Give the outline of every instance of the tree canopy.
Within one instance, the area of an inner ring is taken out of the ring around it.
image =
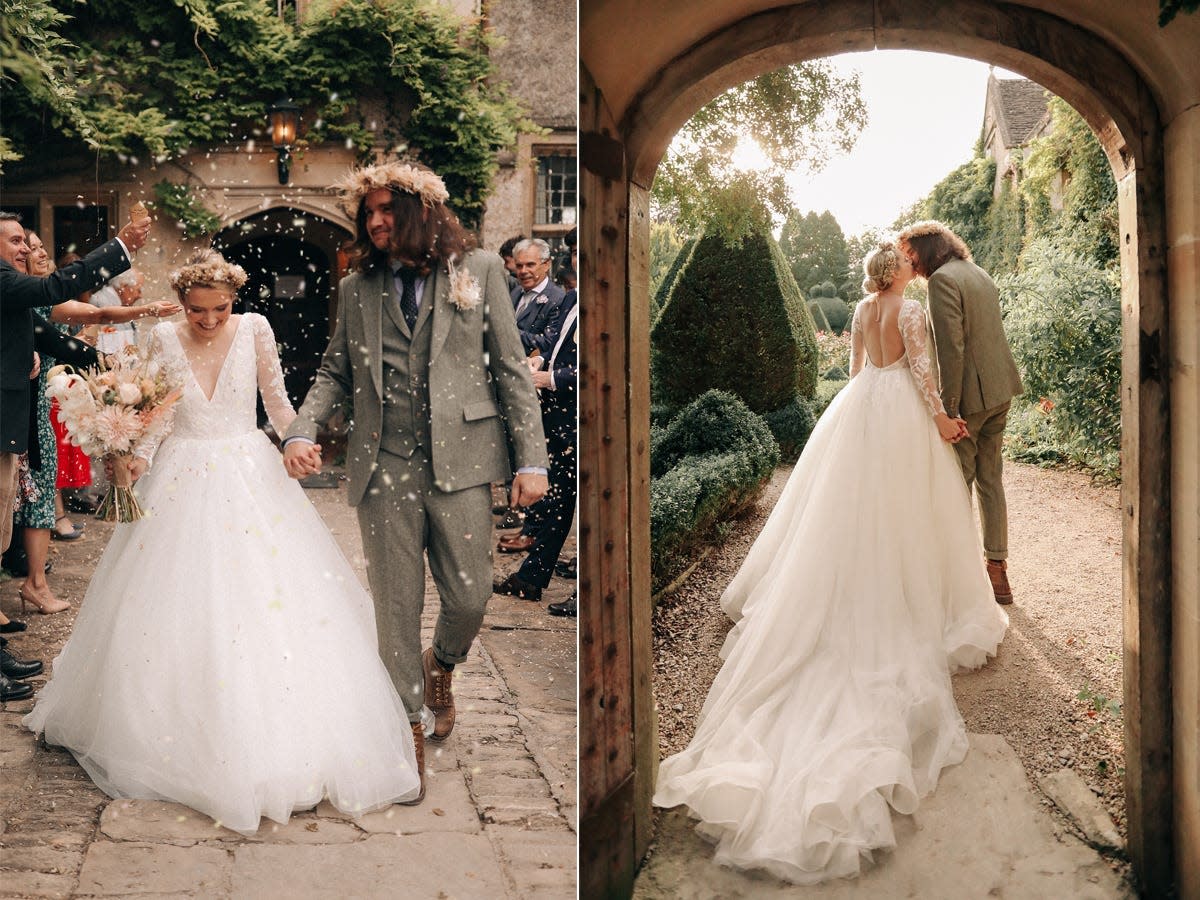
[[[849,270],[849,259],[846,239],[841,227],[831,212],[801,214],[793,209],[784,223],[779,240],[780,248],[788,261],[797,284],[809,296],[813,287],[825,282],[832,282],[837,289],[847,281]]]
[[[791,206],[785,176],[798,169],[818,170],[834,155],[851,149],[868,118],[858,75],[839,76],[827,61],[811,61],[779,69],[732,89],[700,109],[678,133],[659,166],[652,190],[655,204],[671,209],[677,225],[687,233],[697,234],[716,224],[730,243],[769,227],[773,217],[782,218]],[[751,136],[768,160],[765,169],[739,169],[733,158],[740,141]]]
[[[142,0],[0,0],[0,43],[5,100],[0,117],[0,162],[11,175],[36,175],[52,164],[60,171],[64,161],[119,163],[131,159],[164,161],[192,148],[265,139],[266,106],[281,96],[290,97],[304,109],[303,137],[310,143],[339,140],[367,155],[377,145],[420,159],[443,175],[457,210],[468,218],[477,216],[496,166],[496,151],[515,143],[518,130],[535,128],[496,76],[487,51],[494,41],[481,20],[463,20],[439,4],[405,0],[321,0],[310,5],[302,25],[280,18],[271,0],[178,0],[172,3],[147,3]]]

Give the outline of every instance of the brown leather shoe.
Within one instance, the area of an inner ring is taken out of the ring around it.
[[[1008,605],[1013,603],[1013,595],[1006,574],[1006,561],[987,559],[986,563],[987,571],[996,601],[1000,605]]]
[[[455,719],[455,706],[452,691],[452,683],[453,673],[444,671],[438,663],[431,647],[425,650],[422,657],[425,693],[424,702],[434,714],[435,718],[434,732],[428,738],[436,743],[445,740],[453,730]]]
[[[520,534],[510,536],[500,537],[497,548],[501,553],[515,553],[524,552],[530,549],[536,540],[531,536]]]
[[[412,799],[398,802],[401,805],[416,806],[424,800],[426,787],[425,768],[424,735],[421,723],[411,723],[417,768],[419,773],[420,787],[418,795]]]

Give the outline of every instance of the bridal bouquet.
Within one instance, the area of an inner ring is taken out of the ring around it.
[[[79,373],[64,365],[55,366],[47,374],[47,396],[58,401],[61,420],[73,445],[79,446],[90,456],[111,458],[113,478],[95,514],[106,521],[131,522],[144,517],[132,489],[132,478],[129,467],[134,448],[143,443],[155,444],[162,438],[170,424],[173,405],[181,395],[182,379],[179,374],[154,360],[130,349],[103,359],[101,365]]]

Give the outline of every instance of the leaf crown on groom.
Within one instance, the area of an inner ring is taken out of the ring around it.
[[[390,259],[402,261],[427,274],[439,264],[445,265],[465,256],[476,245],[473,236],[465,230],[452,210],[446,205],[449,195],[440,177],[422,165],[405,162],[392,162],[353,170],[333,187],[341,192],[340,206],[355,222],[356,235],[351,249],[351,263],[360,271],[368,271],[387,264]],[[366,197],[381,188],[391,192],[392,234],[387,249],[379,248],[372,240],[367,220]]]

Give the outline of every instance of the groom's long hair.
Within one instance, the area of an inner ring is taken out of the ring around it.
[[[427,272],[452,258],[460,259],[475,246],[475,239],[461,224],[453,211],[438,201],[427,206],[417,194],[392,189],[393,228],[390,247],[387,251],[378,250],[371,241],[366,225],[365,196],[359,200],[356,215],[356,236],[350,251],[350,262],[359,271],[369,271],[388,263],[389,256],[409,261],[415,266]]]
[[[935,220],[926,220],[910,225],[897,235],[897,242],[904,242],[913,250],[917,258],[914,269],[919,276],[928,277],[952,258],[971,259],[971,253],[964,241],[944,224]]]

